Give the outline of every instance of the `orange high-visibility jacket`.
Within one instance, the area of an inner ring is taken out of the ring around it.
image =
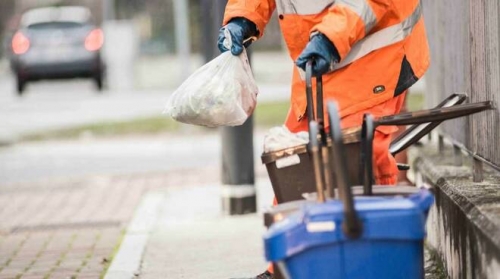
[[[259,36],[263,35],[265,27],[276,7],[282,32],[291,57],[295,61],[308,43],[311,33],[318,31],[326,35],[338,50],[341,60],[335,70],[323,76],[324,99],[335,99],[338,103],[342,117],[364,110],[385,102],[402,93],[422,77],[429,65],[429,52],[422,13],[422,3],[418,0],[246,0],[229,0],[226,7],[223,26],[234,17],[244,17],[255,23],[259,31]],[[303,119],[306,114],[306,105],[305,84],[297,67],[294,67],[292,87],[291,109],[287,123]]]

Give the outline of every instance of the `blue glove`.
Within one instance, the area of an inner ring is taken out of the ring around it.
[[[218,47],[221,52],[223,52],[230,50],[224,46],[225,34],[224,30],[228,29],[232,41],[231,52],[233,55],[237,55],[241,54],[243,50],[243,46],[248,47],[252,42],[252,40],[248,40],[248,41],[244,43],[245,40],[253,36],[258,36],[257,26],[251,21],[241,17],[230,20],[228,24],[223,27],[219,30],[218,43]]]
[[[295,62],[297,66],[305,70],[306,68],[307,61],[314,58],[314,62],[312,68],[312,72],[314,76],[322,75],[332,70],[334,64],[339,62],[340,57],[336,48],[332,42],[324,35],[320,33],[316,33],[311,39],[304,49]]]

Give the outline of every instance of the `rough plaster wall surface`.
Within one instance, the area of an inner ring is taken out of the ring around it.
[[[435,249],[441,253],[446,260],[445,265],[448,275],[452,278],[458,278],[460,267],[459,255],[458,251],[454,247],[453,240],[448,232],[444,228],[444,220],[446,216],[441,209],[441,207],[433,206],[430,213],[427,225],[427,233],[428,231],[427,239],[428,243]]]
[[[423,0],[424,14],[431,53],[431,65],[429,71],[425,76],[427,88],[426,93],[426,107],[432,107],[438,104],[441,100],[454,93],[471,93],[470,73],[468,70],[470,67],[470,62],[468,58],[469,48],[468,36],[469,32],[469,23],[462,18],[455,15],[468,15],[468,0],[442,0],[438,1],[428,0]],[[465,118],[461,118],[456,120],[448,121],[441,125],[443,131],[461,142],[465,142],[468,131],[467,122]]]
[[[454,155],[453,150],[450,146],[440,153],[435,145],[427,145],[422,148],[410,148],[410,158],[414,171],[418,171],[424,178],[424,182],[435,187],[436,202],[429,215],[427,242],[438,251],[442,258],[450,278],[500,278],[500,175],[490,171],[486,173],[484,182],[478,183],[472,183],[472,174],[469,160],[464,160],[464,166],[452,166],[454,162]]]
[[[499,272],[500,270],[500,261],[494,259],[490,261],[488,260],[487,256],[483,254],[483,258],[482,263],[490,263],[485,267],[486,269],[486,278],[499,278],[500,276]]]

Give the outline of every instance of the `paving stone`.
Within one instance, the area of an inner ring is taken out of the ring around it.
[[[10,261],[10,263],[3,269],[13,269],[22,270],[27,267],[30,266],[34,258],[33,259],[27,260],[17,259]]]
[[[43,279],[45,276],[44,275],[32,274],[23,274],[21,278],[19,279]]]
[[[66,273],[72,275],[77,274],[80,266],[71,266],[65,267],[59,266],[53,270],[52,273]]]
[[[100,278],[100,274],[98,273],[94,274],[84,275],[79,275],[75,278],[78,279],[93,279]]]
[[[48,266],[43,268],[39,267],[35,268],[31,267],[30,269],[24,272],[24,275],[37,275],[37,276],[41,275],[45,275],[49,273],[50,273],[51,269],[54,266]]]
[[[97,264],[99,265],[87,265],[81,268],[80,273],[83,274],[99,273],[102,272],[105,266],[101,264]]]
[[[109,259],[106,259],[98,257],[93,257],[89,259],[88,259],[85,266],[83,267],[86,269],[90,269],[100,267],[102,267],[109,263]]]
[[[101,254],[105,256],[107,256],[109,251],[114,249],[116,247],[117,243],[118,237],[113,241],[105,242],[100,242],[96,244],[94,249],[96,254]]]
[[[91,248],[85,249],[80,249],[74,250],[71,248],[64,256],[65,261],[73,260],[76,261],[82,261],[87,258],[88,255],[92,254],[92,250]]]
[[[21,263],[17,262],[14,263],[10,260],[6,262],[6,263],[2,268],[3,271],[8,270],[14,270],[15,272],[22,271],[25,267],[29,265],[29,263],[19,264]]]
[[[99,232],[95,230],[84,231],[86,232],[83,234],[78,234],[78,236],[75,240],[73,244],[74,249],[79,248],[83,248],[92,247],[97,241],[99,236]]]
[[[59,260],[61,256],[65,251],[66,250],[54,250],[48,251],[50,250],[44,250],[39,256],[37,261],[55,261]]]
[[[8,257],[0,257],[0,269],[5,268],[9,262],[11,257],[10,256]]]
[[[57,252],[65,250],[69,247],[71,240],[71,235],[66,235],[56,234],[46,247],[45,249],[47,252],[50,251],[55,251]]]
[[[82,266],[83,262],[84,263],[83,259],[81,260],[68,260],[64,259],[59,265],[58,268],[61,269],[66,269],[70,268],[74,270],[77,269]]]
[[[23,246],[26,239],[27,235],[10,235],[5,238],[5,240],[0,245],[0,255],[7,255],[11,256],[16,252],[21,249],[22,245]]]
[[[31,258],[35,258],[39,254],[42,249],[43,245],[39,245],[35,244],[36,245],[30,246],[26,245],[20,250],[16,253],[16,258],[24,258],[22,259]]]
[[[0,273],[0,278],[2,278],[1,276],[8,277],[16,277],[18,275],[22,274],[23,271],[21,270],[5,269],[3,269]]]
[[[4,272],[0,273],[0,279],[17,279],[18,275],[17,273],[2,273]]]
[[[72,279],[76,278],[76,274],[73,273],[75,272],[55,272],[51,274],[50,273],[50,278],[59,279]]]
[[[56,266],[57,265],[52,264],[51,265],[41,266],[32,266],[28,271],[27,269],[26,273],[31,274],[47,274],[51,272]]]

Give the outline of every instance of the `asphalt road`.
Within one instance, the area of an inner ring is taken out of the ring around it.
[[[85,138],[74,141],[59,141],[20,143],[0,147],[0,185],[49,179],[109,174],[126,174],[146,172],[157,172],[219,164],[221,144],[219,135],[215,131],[207,133],[176,135],[163,135],[151,137],[131,137],[100,140]],[[26,94],[20,97],[15,94],[12,81],[5,77],[0,79],[0,138],[14,139],[21,134],[107,120],[121,120],[144,116],[160,115],[169,92],[155,91],[107,91],[102,93],[96,92],[91,82],[83,80],[48,82],[39,82],[29,85]],[[264,92],[274,92],[260,99],[267,100],[286,99],[286,88],[278,85],[264,86]],[[261,150],[263,135],[256,135],[255,143],[256,163]]]

